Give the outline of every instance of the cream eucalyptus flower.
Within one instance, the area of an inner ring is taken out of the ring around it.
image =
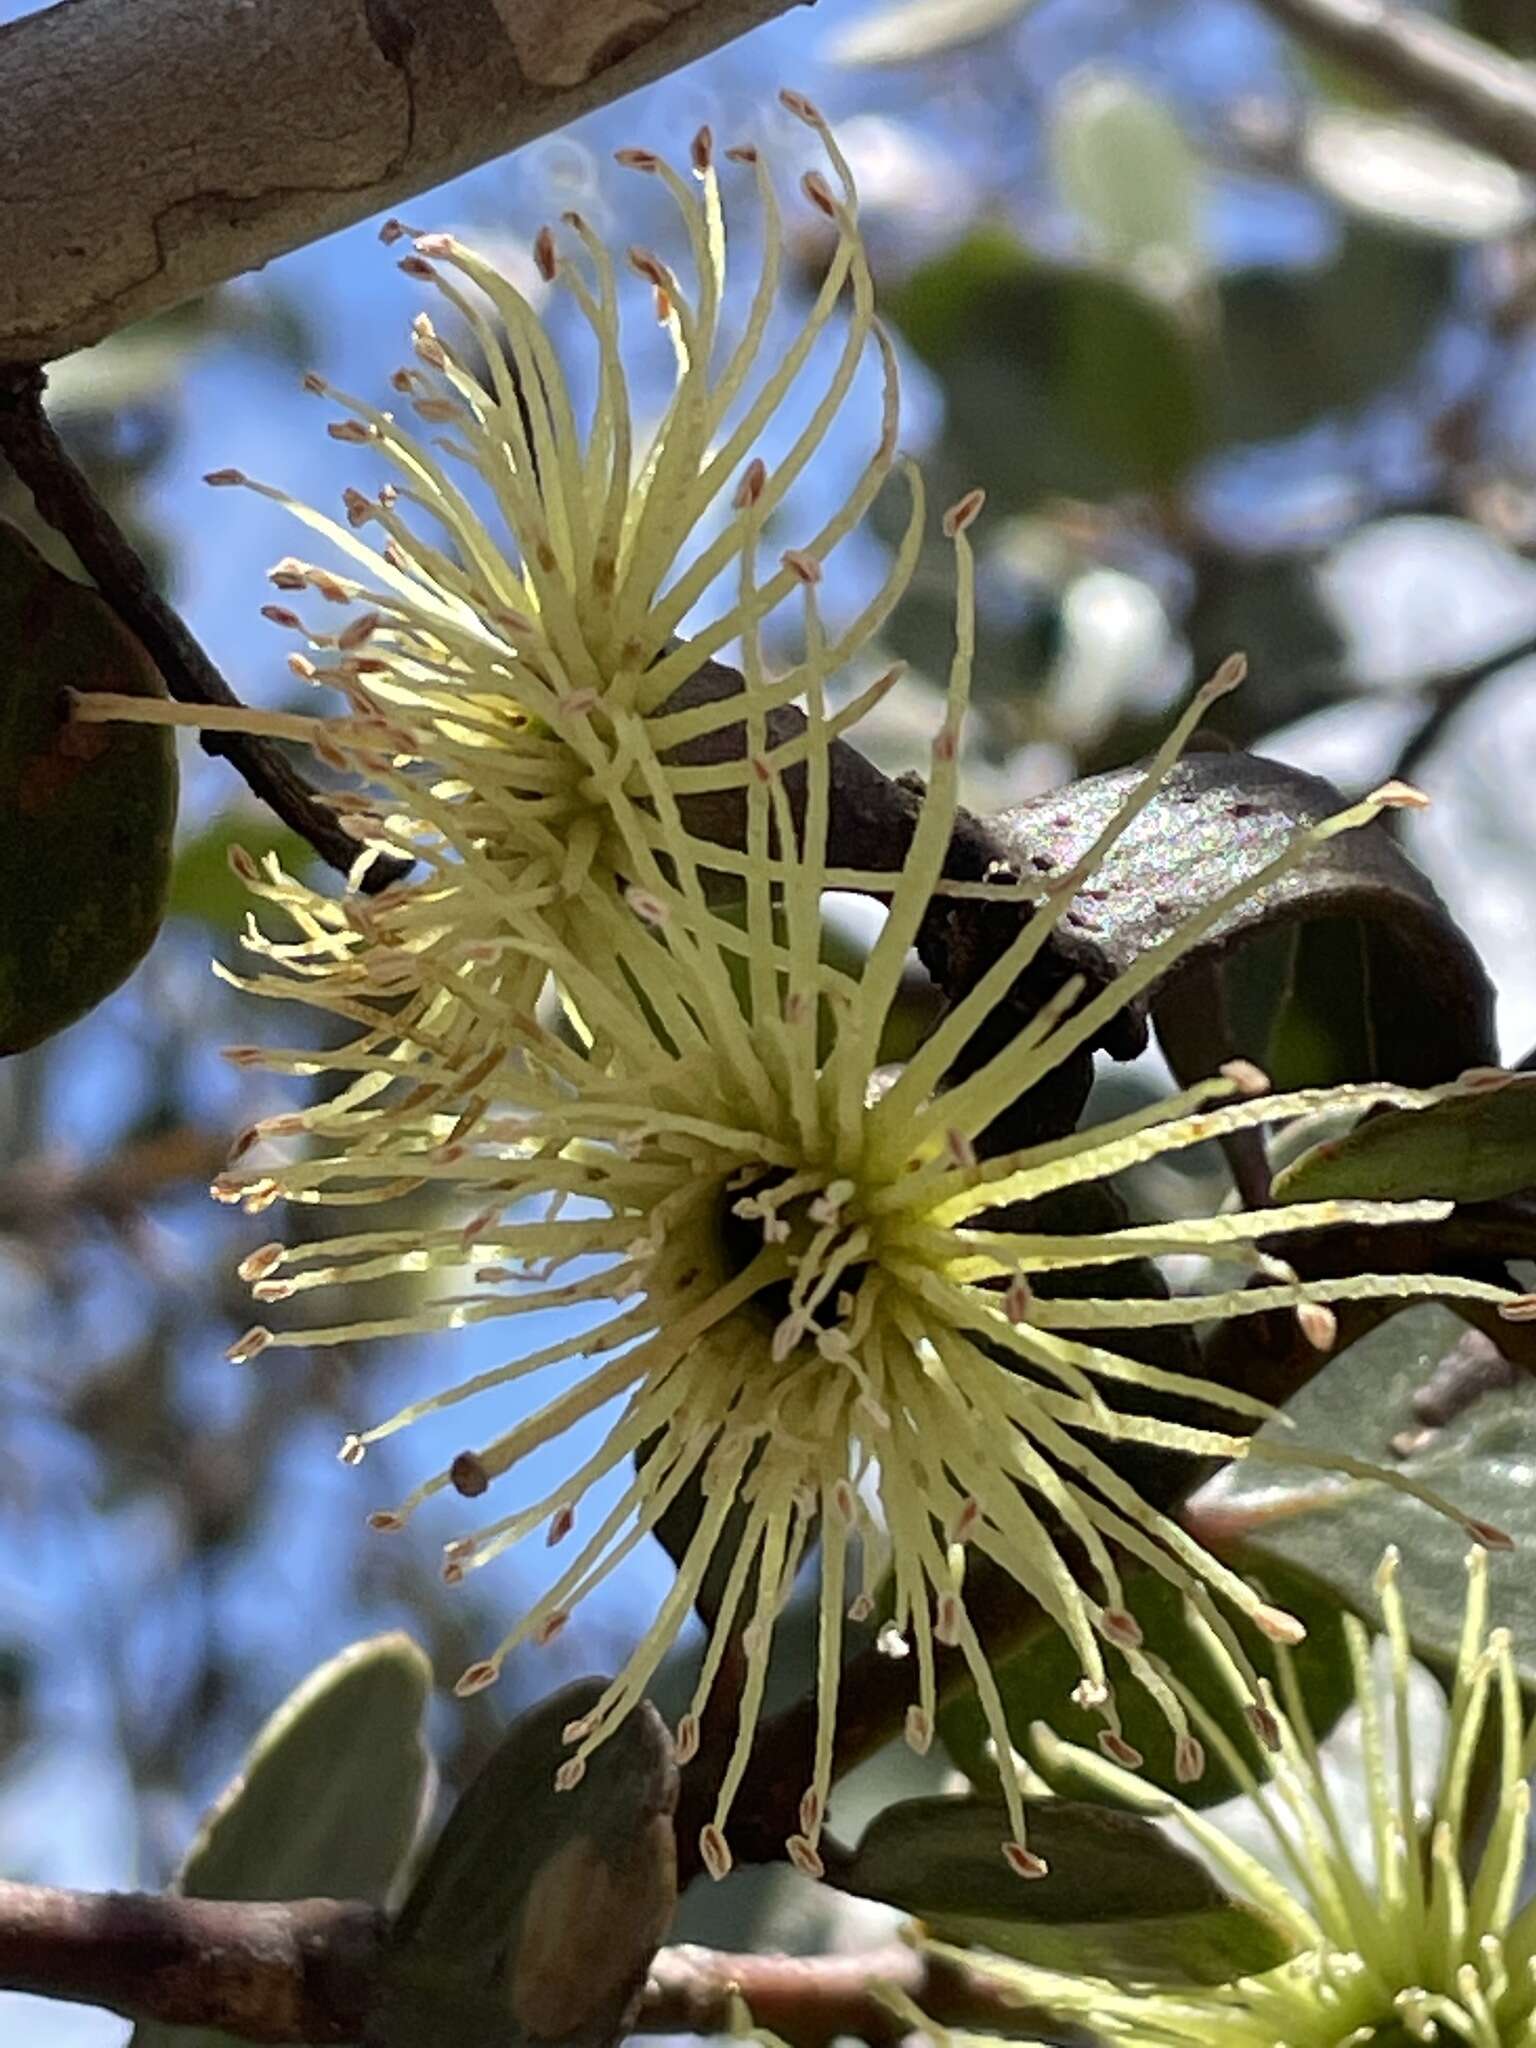
[[[581,1328],[357,1433],[347,1459],[420,1416],[577,1359],[586,1369],[539,1409],[452,1462],[375,1522],[393,1528],[445,1487],[475,1497],[611,1401],[625,1404],[599,1449],[543,1494],[448,1548],[453,1580],[540,1528],[565,1539],[589,1490],[651,1450],[546,1592],[459,1690],[487,1685],[519,1645],[547,1640],[695,1483],[704,1507],[669,1595],[618,1679],[571,1736],[565,1783],[643,1694],[717,1557],[726,1563],[724,1594],[678,1749],[689,1757],[731,1633],[740,1628],[747,1662],[734,1747],[700,1848],[716,1875],[729,1868],[726,1821],[752,1749],[776,1617],[819,1534],[819,1730],[792,1858],[814,1872],[831,1779],[845,1616],[867,1616],[889,1568],[895,1630],[914,1652],[918,1686],[907,1738],[923,1750],[934,1732],[937,1645],[962,1652],[995,1738],[1012,1832],[1002,1850],[1022,1876],[1044,1874],[1026,1839],[1005,1711],[965,1599],[965,1556],[971,1548],[1012,1575],[1073,1640],[1082,1670],[1076,1699],[1100,1713],[1110,1753],[1125,1756],[1104,1645],[1160,1703],[1191,1775],[1201,1756],[1180,1695],[1143,1651],[1123,1594],[1121,1559],[1146,1564],[1186,1590],[1204,1582],[1281,1642],[1302,1632],[1116,1473],[1094,1440],[1241,1458],[1263,1403],[1126,1357],[1113,1332],[1286,1308],[1317,1317],[1334,1301],[1449,1293],[1502,1302],[1506,1292],[1473,1280],[1401,1275],[1248,1285],[1263,1237],[1328,1225],[1438,1218],[1446,1203],[1318,1202],[1078,1236],[991,1228],[990,1213],[1220,1135],[1332,1103],[1424,1105],[1445,1093],[1379,1084],[1266,1098],[1249,1068],[1106,1126],[998,1158],[978,1158],[977,1136],[1247,895],[1398,798],[1391,788],[1298,835],[1261,873],[1221,894],[1091,1001],[1074,981],[1011,1043],[955,1087],[940,1086],[958,1055],[1155,792],[1231,668],[1198,694],[1134,792],[1074,869],[1039,891],[1037,914],[883,1094],[872,1084],[878,1047],[913,939],[937,891],[956,822],[957,748],[970,675],[972,557],[966,533],[979,493],[948,515],[960,575],[959,647],[916,832],[899,876],[853,875],[826,865],[833,760],[820,682],[809,687],[803,829],[763,741],[766,686],[755,631],[744,638],[748,795],[743,848],[704,847],[686,833],[660,763],[640,757],[665,856],[586,908],[602,943],[584,959],[550,946],[532,912],[518,941],[556,973],[580,1048],[527,1018],[500,1020],[501,1067],[476,1073],[477,1108],[452,1122],[428,1100],[380,1110],[356,1091],[299,1119],[318,1147],[293,1165],[236,1170],[223,1185],[231,1198],[353,1202],[428,1180],[461,1202],[469,1220],[424,1236],[379,1233],[264,1247],[244,1268],[263,1300],[416,1267],[471,1265],[476,1289],[398,1320],[249,1332],[234,1353],[352,1341],[562,1308],[580,1312]],[[1205,1296],[1045,1300],[1031,1277],[1181,1251],[1233,1262],[1238,1284]],[[880,881],[890,896],[887,922],[857,977],[818,957],[822,893]],[[1236,1417],[1231,1433],[1154,1418],[1143,1396],[1213,1400]],[[1346,1458],[1264,1445],[1257,1453],[1356,1471]],[[726,872],[740,886],[733,912],[717,907],[706,879]],[[809,645],[820,641],[814,578],[804,585]],[[958,885],[1021,901],[1020,882]]]
[[[401,269],[436,288],[452,318],[443,331],[423,312],[413,324],[414,364],[395,373],[395,392],[432,435],[311,375],[305,384],[341,408],[331,436],[380,456],[395,476],[372,494],[348,488],[339,519],[230,469],[207,478],[276,500],[346,560],[350,574],[287,557],[269,572],[284,599],[264,614],[306,644],[289,658],[295,677],[344,700],[342,716],[157,704],[151,720],[303,742],[333,770],[367,783],[334,799],[360,850],[355,882],[384,854],[421,863],[414,881],[336,901],[265,866],[266,890],[294,914],[302,936],[275,952],[262,993],[293,995],[292,974],[307,977],[306,1000],[356,1022],[362,1006],[408,1006],[450,1064],[474,1067],[493,1011],[531,1009],[547,975],[547,960],[510,941],[535,911],[555,944],[585,956],[604,943],[599,906],[665,844],[639,758],[654,762],[677,800],[742,788],[746,763],[696,765],[698,752],[740,715],[698,681],[711,658],[782,606],[857,526],[895,467],[899,395],[892,346],[877,321],[853,178],[821,115],[796,93],[782,101],[822,141],[830,173],[807,171],[801,191],[833,238],[823,277],[794,333],[782,337],[785,233],[769,167],[753,146],[725,152],[755,194],[762,255],[740,307],[728,289],[726,223],[712,137],[700,130],[686,176],[647,150],[620,150],[621,164],[662,181],[676,201],[691,262],[691,288],[651,251],[631,248],[625,266],[643,308],[671,337],[675,386],[652,432],[642,432],[626,374],[619,265],[579,213],[534,238],[534,262],[553,293],[566,293],[593,339],[598,389],[587,424],[537,310],[494,265],[451,234],[417,235]],[[882,389],[877,443],[846,497],[748,590],[735,575],[742,549],[775,519],[872,365]],[[915,495],[887,576],[856,617],[761,689],[770,713],[848,670],[888,616],[911,574],[921,536],[922,500]],[[897,679],[893,669],[860,687],[828,720],[834,732],[856,721]],[[78,700],[81,721],[143,718],[138,700],[100,692]],[[306,594],[346,614],[332,630],[306,623],[285,599]],[[793,737],[772,751],[780,768],[804,751]],[[775,435],[785,445],[770,469],[759,450]],[[237,872],[257,883],[256,864],[237,855]],[[386,242],[411,232],[391,221]]]
[[[1260,1680],[1260,1706],[1249,1711],[1272,1756],[1257,1775],[1207,1715],[1196,1716],[1260,1814],[1271,1846],[1263,1861],[1232,1838],[1216,1820],[1152,1792],[1143,1782],[1043,1733],[1045,1757],[1153,1813],[1170,1814],[1211,1860],[1234,1892],[1271,1916],[1296,1944],[1294,1959],[1264,1976],[1227,1985],[1139,1990],[998,1963],[997,1983],[1128,2048],[1406,2048],[1408,2043],[1440,2043],[1442,2048],[1531,2048],[1536,2041],[1536,1902],[1524,1895],[1536,1729],[1523,1704],[1509,1633],[1488,1627],[1487,1554],[1479,1547],[1468,1556],[1469,1589],[1439,1768],[1427,1803],[1422,1792],[1423,1727],[1410,1696],[1410,1650],[1395,1552],[1388,1551],[1377,1578],[1389,1675],[1385,1699],[1369,1633],[1351,1616],[1345,1623],[1357,1702],[1367,1821],[1362,1839],[1329,1780],[1293,1672],[1282,1652],[1279,1697]],[[1251,1700],[1254,1677],[1206,1622],[1213,1668],[1241,1699]]]

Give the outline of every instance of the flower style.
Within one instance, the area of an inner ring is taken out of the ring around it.
[[[1010,1044],[950,1086],[957,1059],[1156,792],[1210,702],[1240,678],[1234,662],[1198,693],[1132,795],[1068,872],[946,880],[972,653],[974,492],[946,516],[959,583],[956,657],[926,790],[900,874],[833,866],[834,738],[889,680],[833,713],[827,683],[877,626],[911,569],[921,502],[883,592],[843,636],[828,634],[819,610],[820,565],[892,466],[895,376],[872,312],[847,169],[814,109],[790,102],[824,138],[843,196],[812,175],[806,190],[837,227],[836,253],[808,323],[733,428],[723,424],[763,335],[778,262],[770,187],[766,266],[739,345],[715,376],[723,255],[710,148],[694,147],[703,201],[655,159],[628,154],[677,192],[699,261],[697,306],[651,257],[640,263],[678,348],[679,390],[634,484],[608,258],[579,221],[598,287],[559,265],[599,337],[603,385],[590,441],[579,441],[549,345],[512,289],[452,241],[416,244],[490,361],[489,392],[430,329],[417,349],[451,395],[422,398],[422,373],[404,375],[418,410],[457,421],[459,453],[494,494],[521,552],[506,562],[435,456],[359,404],[350,431],[402,465],[406,487],[353,508],[386,530],[383,552],[302,511],[365,564],[377,587],[286,564],[285,578],[368,608],[338,634],[324,678],[345,690],[349,719],[260,721],[373,778],[379,795],[351,799],[365,866],[380,847],[421,856],[426,879],[332,902],[266,864],[241,869],[298,937],[249,940],[275,967],[246,986],[327,1010],[356,1033],[339,1050],[235,1051],[236,1061],[341,1080],[330,1100],[253,1125],[214,1192],[256,1213],[278,1200],[357,1210],[430,1186],[453,1218],[263,1246],[241,1268],[263,1304],[406,1273],[474,1276],[467,1289],[399,1317],[246,1333],[231,1357],[567,1311],[566,1333],[349,1437],[346,1461],[418,1417],[551,1371],[553,1396],[372,1519],[391,1529],[440,1491],[476,1498],[576,1425],[619,1403],[603,1444],[546,1493],[449,1546],[444,1574],[456,1582],[541,1526],[563,1542],[595,1486],[619,1489],[550,1588],[458,1689],[488,1685],[517,1646],[548,1639],[690,1489],[703,1503],[672,1588],[619,1677],[570,1735],[564,1785],[640,1698],[717,1559],[725,1583],[678,1751],[690,1756],[729,1644],[743,1652],[735,1735],[700,1854],[716,1876],[731,1866],[725,1831],[762,1707],[774,1621],[816,1540],[821,1593],[815,1757],[789,1854],[812,1873],[831,1786],[845,1619],[869,1617],[889,1568],[888,1644],[911,1648],[917,1679],[907,1739],[932,1741],[939,1646],[957,1649],[973,1678],[999,1753],[1012,1867],[1037,1877],[1003,1705],[965,1597],[968,1550],[1006,1571],[1070,1637],[1109,1753],[1125,1758],[1107,1651],[1160,1703],[1192,1777],[1201,1753],[1180,1695],[1143,1652],[1122,1592],[1121,1559],[1215,1591],[1281,1641],[1301,1632],[1119,1475],[1094,1442],[1243,1457],[1263,1403],[1121,1355],[1113,1331],[1291,1307],[1326,1344],[1333,1301],[1447,1293],[1506,1303],[1504,1291],[1472,1280],[1367,1275],[1307,1285],[1256,1249],[1261,1238],[1329,1224],[1439,1218],[1449,1204],[1327,1201],[1087,1235],[1000,1228],[994,1213],[1191,1144],[1325,1104],[1424,1106],[1446,1092],[1379,1085],[1277,1096],[1244,1064],[1145,1113],[1000,1158],[978,1158],[979,1136],[1249,894],[1409,792],[1395,785],[1303,832],[1270,865],[1210,903],[1095,997],[1071,981]],[[882,1094],[874,1069],[905,961],[934,896],[950,890],[1012,906],[1019,934]],[[886,431],[863,480],[814,540],[759,577],[765,523],[826,429],[871,335],[886,366]],[[1181,1298],[1042,1299],[1030,1276],[1192,1251],[1266,1282]],[[854,304],[838,366],[799,443],[771,477],[750,448],[847,284]],[[820,898],[837,887],[885,895],[888,920],[858,976],[820,959]],[[676,712],[674,694],[731,635],[742,649],[738,692]],[[804,657],[771,680],[761,627],[787,589],[804,607]],[[704,844],[687,828],[690,797],[729,791],[742,820],[734,842]],[[662,588],[688,534],[735,478],[730,519],[689,568]],[[730,561],[736,601],[680,647],[680,620]],[[1169,1394],[1227,1406],[1231,1432],[1145,1413]],[[470,300],[434,270],[440,260],[484,289],[510,335],[511,364]],[[460,563],[410,537],[397,504],[432,510],[456,541]],[[683,766],[673,750],[713,729],[731,743]],[[297,1136],[308,1152],[269,1164],[255,1148]],[[98,700],[84,716],[144,715],[139,700]],[[562,1029],[535,1006],[547,982],[559,992]],[[776,715],[798,697],[806,709],[790,740]]]
[[[1217,1824],[1087,1753],[1041,1735],[1042,1750],[1053,1765],[1073,1766],[1149,1812],[1172,1812],[1234,1888],[1290,1934],[1297,1952],[1291,1961],[1260,1977],[1228,1985],[1138,1991],[998,1963],[998,1980],[1066,2017],[1089,2019],[1098,2037],[1133,2048],[1362,2048],[1371,2043],[1439,2042],[1477,2048],[1531,2048],[1536,2041],[1536,1901],[1520,1902],[1528,1849],[1530,1774],[1536,1762],[1536,1724],[1525,1717],[1509,1633],[1488,1627],[1487,1556],[1480,1547],[1468,1556],[1469,1588],[1441,1765],[1425,1817],[1409,1693],[1410,1651],[1394,1551],[1387,1552],[1377,1578],[1390,1666],[1390,1694],[1383,1702],[1366,1629],[1352,1616],[1344,1620],[1360,1716],[1369,1844],[1356,1841],[1329,1786],[1290,1661],[1281,1653],[1279,1698],[1261,1681],[1262,1704],[1248,1710],[1272,1757],[1259,1777],[1206,1715],[1197,1717],[1258,1809],[1272,1839],[1274,1869],[1238,1844]],[[1205,1635],[1220,1679],[1246,1700],[1252,1681],[1207,1622]],[[1473,1793],[1483,1762],[1493,1771]]]

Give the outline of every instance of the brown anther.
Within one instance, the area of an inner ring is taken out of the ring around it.
[[[813,206],[827,217],[835,220],[837,216],[837,205],[831,190],[824,176],[816,170],[809,170],[803,176],[801,182],[802,191]]]
[[[660,290],[671,292],[673,281],[670,274],[655,255],[639,247],[631,247],[627,253],[627,260],[631,268],[639,275]]]
[[[304,631],[304,626],[300,616],[288,607],[272,604],[260,606],[260,614],[270,622],[288,630]]]
[[[1203,1776],[1206,1761],[1204,1747],[1195,1736],[1185,1734],[1178,1738],[1175,1749],[1174,1770],[1176,1781],[1180,1783],[1195,1783]]]
[[[713,133],[708,125],[702,125],[695,134],[690,145],[690,156],[694,172],[702,175],[711,168],[713,160]]]
[[[699,1846],[701,1859],[709,1875],[717,1881],[723,1879],[729,1872],[732,1866],[733,1858],[722,1831],[715,1823],[709,1823],[700,1829]]]
[[[763,458],[754,457],[745,470],[737,488],[733,502],[735,510],[745,510],[759,502],[766,483],[767,471]]]
[[[258,1248],[241,1261],[237,1268],[238,1278],[248,1283],[262,1279],[272,1272],[281,1261],[286,1248],[281,1241],[272,1241]]]
[[[248,480],[243,472],[235,468],[227,467],[205,473],[203,480],[205,484],[215,487],[232,487],[244,485]]]
[[[725,155],[730,161],[754,166],[759,161],[759,151],[755,145],[747,144],[740,144],[726,148]]]
[[[499,1674],[499,1668],[495,1663],[488,1660],[470,1665],[460,1676],[453,1688],[456,1696],[463,1698],[479,1692],[495,1682]]]
[[[969,528],[984,508],[986,497],[985,489],[978,487],[969,491],[943,514],[942,526],[945,536],[952,539]]]
[[[344,650],[354,649],[366,643],[382,625],[381,615],[373,610],[360,615],[345,626],[337,637],[337,646]]]
[[[1107,1640],[1122,1648],[1139,1648],[1143,1641],[1143,1632],[1135,1617],[1124,1609],[1106,1609],[1101,1617],[1100,1626],[1101,1632]]]
[[[226,1357],[231,1363],[240,1364],[247,1362],[269,1346],[273,1340],[273,1334],[269,1329],[258,1325],[251,1328],[226,1350]]]
[[[1001,1846],[1004,1859],[1017,1876],[1027,1880],[1034,1880],[1047,1876],[1049,1867],[1045,1860],[1019,1843],[1006,1840]]]
[[[1098,1731],[1097,1742],[1102,1752],[1112,1761],[1128,1770],[1139,1770],[1144,1764],[1144,1756],[1118,1732],[1107,1727]]]
[[[572,1505],[566,1504],[559,1508],[551,1519],[546,1535],[546,1545],[552,1547],[558,1544],[569,1535],[575,1524],[575,1510]]]
[[[328,422],[327,431],[329,437],[339,442],[354,444],[365,444],[377,437],[377,429],[370,423],[354,419]]]
[[[306,566],[295,557],[284,557],[267,571],[267,579],[279,589],[299,590],[306,587]]]
[[[777,95],[782,106],[797,118],[811,125],[820,127],[825,125],[822,115],[809,98],[795,90],[784,88]]]
[[[1516,1547],[1515,1540],[1511,1534],[1496,1525],[1477,1519],[1469,1519],[1467,1524],[1468,1530],[1476,1542],[1486,1549],[1502,1551],[1511,1551]]]
[[[438,231],[419,235],[413,245],[417,254],[423,257],[451,259],[458,254],[460,246],[453,234]]]
[[[614,151],[614,161],[623,167],[654,175],[660,170],[660,159],[653,151],[639,147],[625,147]]]
[[[403,274],[418,280],[434,280],[437,274],[432,265],[417,255],[413,254],[400,260],[398,267]]]
[[[362,1463],[366,1454],[366,1445],[362,1439],[355,1435],[347,1435],[337,1453],[339,1461],[350,1467],[356,1467]]]
[[[405,1517],[396,1511],[378,1510],[367,1515],[367,1525],[371,1530],[381,1533],[393,1533],[405,1528]]]
[[[823,573],[821,562],[813,555],[800,549],[786,549],[781,556],[782,564],[804,585],[811,586],[821,583]]]

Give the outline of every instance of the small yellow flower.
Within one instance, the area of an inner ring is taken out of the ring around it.
[[[1345,1621],[1359,1713],[1367,1825],[1363,1842],[1330,1788],[1289,1661],[1282,1656],[1279,1698],[1261,1681],[1260,1725],[1273,1759],[1259,1778],[1206,1715],[1197,1718],[1256,1806],[1272,1843],[1263,1862],[1208,1817],[1185,1808],[1095,1757],[1042,1734],[1043,1760],[1071,1766],[1149,1812],[1175,1815],[1237,1893],[1271,1915],[1296,1942],[1295,1959],[1262,1977],[1229,1985],[1141,1991],[997,1963],[999,1982],[1129,2048],[1362,2048],[1437,2042],[1444,2048],[1531,2048],[1536,2042],[1536,1901],[1523,1901],[1536,1723],[1527,1721],[1507,1630],[1488,1628],[1486,1552],[1477,1548],[1468,1557],[1469,1590],[1439,1774],[1426,1806],[1416,1751],[1423,1742],[1409,1690],[1410,1652],[1394,1552],[1388,1552],[1377,1578],[1391,1679],[1384,1704],[1366,1630],[1351,1616]],[[1207,1623],[1213,1667],[1241,1698],[1250,1697],[1251,1680]],[[1495,1773],[1473,1799],[1475,1769],[1482,1761]]]

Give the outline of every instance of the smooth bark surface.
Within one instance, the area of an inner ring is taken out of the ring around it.
[[[385,209],[677,68],[796,3],[792,0],[131,0],[65,0],[0,30],[0,362],[44,361],[89,343],[287,251]]]

